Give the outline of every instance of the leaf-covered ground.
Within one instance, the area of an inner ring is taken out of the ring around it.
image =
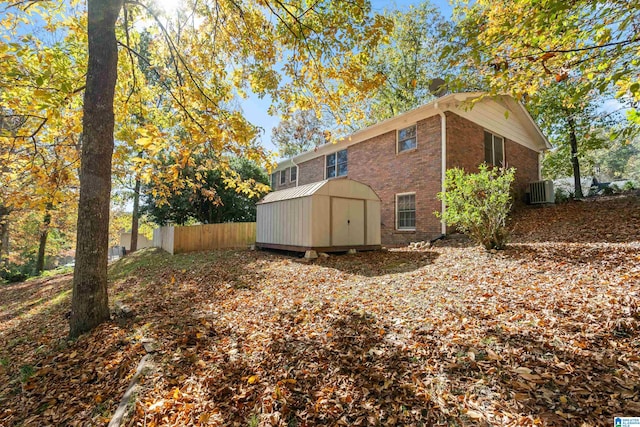
[[[490,254],[460,238],[445,239],[428,251],[397,250],[334,256],[309,262],[273,252],[225,251],[171,256],[155,250],[141,251],[115,263],[110,270],[110,301],[123,303],[133,310],[133,316],[120,316],[74,342],[66,340],[71,278],[67,275],[0,287],[0,425],[107,425],[145,352],[142,341],[155,340],[155,348],[125,424],[131,426],[177,425],[298,426],[331,425],[478,426],[610,426],[615,415],[640,417],[640,200],[636,195],[548,207],[528,208],[515,215],[513,241],[505,251]]]

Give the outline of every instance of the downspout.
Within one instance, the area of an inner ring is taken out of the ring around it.
[[[291,162],[296,169],[296,178],[295,187],[298,187],[299,175],[299,169],[297,164],[295,163],[294,158],[295,157],[292,157],[290,158]]]
[[[441,118],[441,192],[445,194],[445,183],[447,163],[446,158],[446,140],[447,136],[446,131],[446,116],[444,112],[439,109],[438,101],[434,105],[434,107],[438,113]],[[443,236],[446,235],[446,231],[447,227],[446,223],[443,218],[441,221],[441,232]],[[446,202],[443,197],[443,199],[441,202],[441,213],[444,214],[446,207]]]

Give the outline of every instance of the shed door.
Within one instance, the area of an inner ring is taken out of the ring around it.
[[[364,245],[365,239],[365,209],[364,200],[349,199],[332,197],[332,208],[331,216],[332,220],[331,229],[332,237],[331,242],[332,246],[349,246]]]

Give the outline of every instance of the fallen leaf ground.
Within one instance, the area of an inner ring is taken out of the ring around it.
[[[142,340],[154,339],[157,348],[145,373],[125,426],[181,425],[280,426],[344,425],[465,426],[612,426],[614,416],[640,416],[640,199],[637,195],[546,207],[529,207],[515,214],[513,240],[507,250],[489,254],[460,237],[444,240],[428,251],[398,250],[334,256],[309,262],[275,252],[223,251],[171,256],[156,250],[144,250],[122,259],[110,267],[110,302],[118,301],[133,310],[133,316],[119,316],[76,341],[67,341],[70,298],[70,274],[0,287],[0,425],[107,425],[145,352]]]

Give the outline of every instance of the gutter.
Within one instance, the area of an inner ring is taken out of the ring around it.
[[[447,162],[446,161],[446,140],[447,136],[446,129],[446,116],[443,111],[439,109],[439,105],[437,101],[434,103],[434,107],[438,114],[441,118],[441,192],[445,194],[445,183]],[[441,231],[442,235],[446,235],[446,230],[447,226],[445,221],[443,218],[441,221]],[[444,214],[446,207],[446,202],[443,197],[443,199],[441,202],[441,213]]]

